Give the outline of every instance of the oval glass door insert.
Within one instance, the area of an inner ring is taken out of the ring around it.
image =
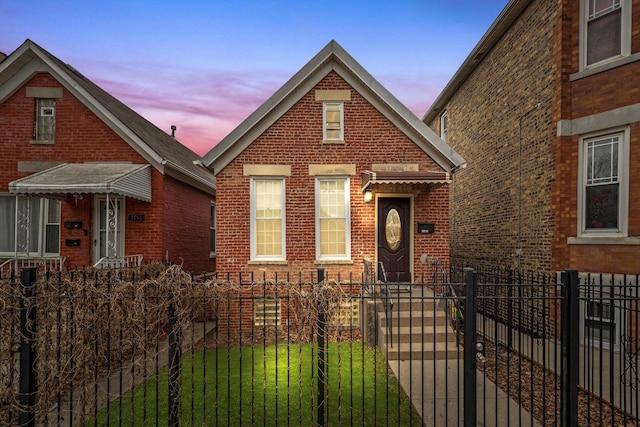
[[[395,209],[391,209],[387,215],[385,226],[385,234],[386,240],[390,250],[394,251],[398,249],[400,245],[401,235],[401,222],[399,212]]]

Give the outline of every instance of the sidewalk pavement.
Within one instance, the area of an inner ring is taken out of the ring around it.
[[[448,360],[423,360],[389,361],[389,365],[404,391],[411,397],[413,405],[422,418],[425,427],[438,426],[461,426],[464,422],[464,363],[462,359],[452,359]],[[487,379],[478,370],[477,375],[477,426],[541,426],[529,413],[512,400],[492,382]]]

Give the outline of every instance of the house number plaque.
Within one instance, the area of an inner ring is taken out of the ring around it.
[[[128,217],[129,221],[134,222],[139,222],[144,221],[144,215],[142,214],[129,214]]]

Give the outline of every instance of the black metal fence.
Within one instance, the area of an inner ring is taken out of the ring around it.
[[[473,270],[452,268],[450,275],[428,275],[407,287],[383,282],[369,267],[361,278],[333,276],[323,270],[287,276],[224,275],[195,279],[176,267],[148,266],[134,270],[66,272],[44,275],[28,269],[20,276],[0,280],[0,425],[429,425],[638,425],[639,394],[638,389],[638,276],[588,276],[570,270],[560,275],[527,274],[506,269]]]

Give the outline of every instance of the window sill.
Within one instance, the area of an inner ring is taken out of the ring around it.
[[[55,145],[55,141],[53,140],[30,140],[30,144],[33,145]]]
[[[570,237],[566,240],[569,245],[640,245],[640,237]]]
[[[326,139],[322,141],[322,144],[331,145],[344,145],[346,141],[342,140],[326,140]]]
[[[603,72],[640,60],[640,53],[636,53],[631,55],[616,59],[601,65],[586,69],[570,75],[570,81],[574,81],[597,74]]]
[[[354,264],[353,260],[349,259],[337,260],[326,259],[322,259],[320,260],[316,260],[314,261],[314,265],[352,265]]]
[[[248,260],[248,265],[285,265],[285,266],[289,264],[287,260],[250,260],[249,262]]]

